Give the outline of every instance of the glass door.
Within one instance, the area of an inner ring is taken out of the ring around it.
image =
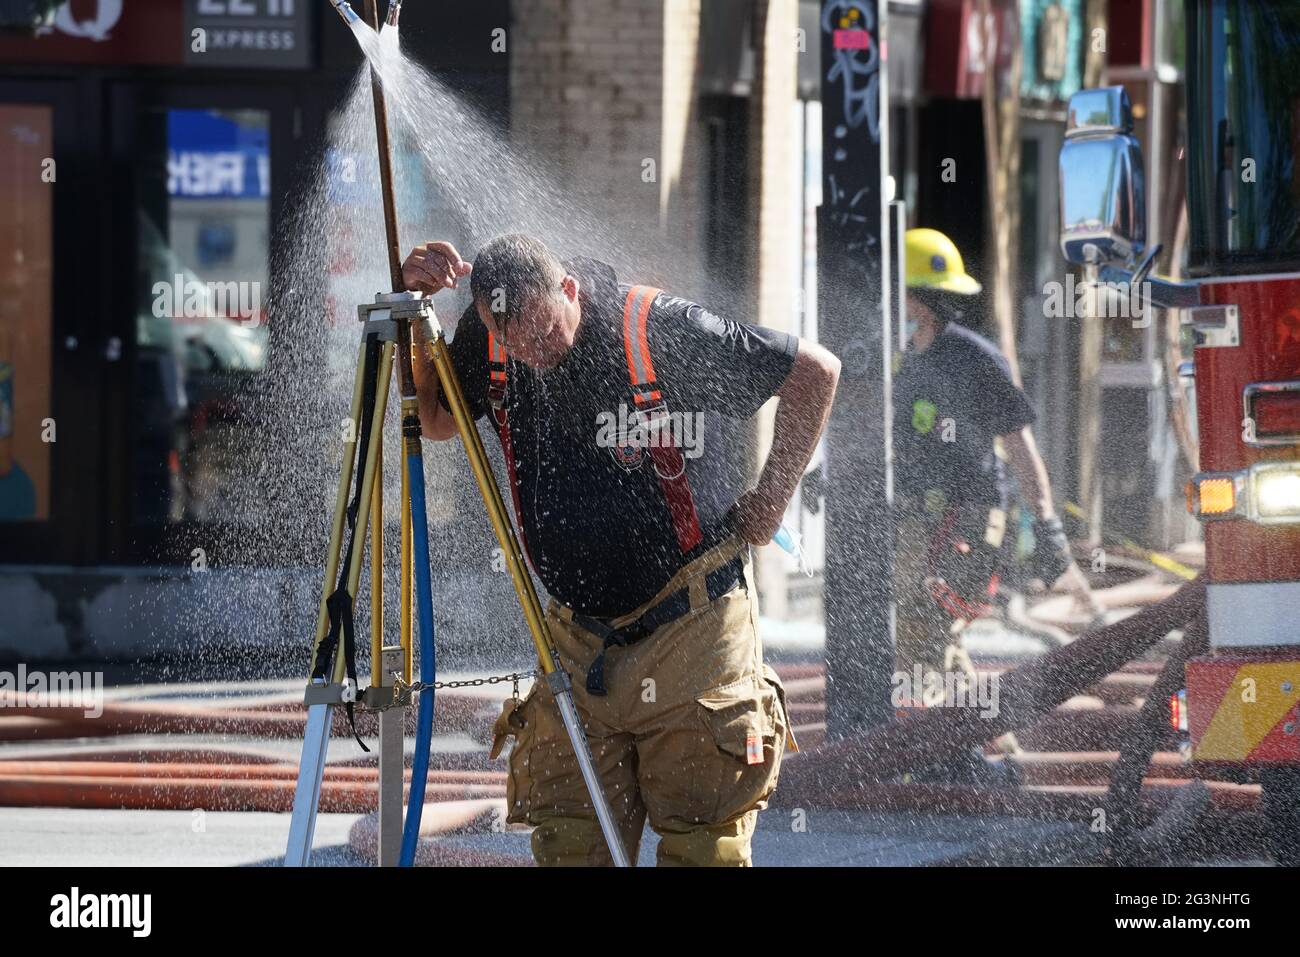
[[[122,227],[123,286],[114,316],[124,344],[118,424],[122,453],[114,468],[122,480],[112,507],[122,520],[108,542],[112,560],[190,565],[196,546],[208,551],[240,522],[241,501],[251,477],[247,451],[253,445],[246,401],[266,367],[270,342],[267,319],[273,227],[292,163],[292,98],[277,89],[183,86],[158,91],[132,84],[118,89],[114,98],[114,152],[120,156],[123,183],[115,219]]]
[[[78,166],[78,105],[71,83],[52,81],[0,81],[0,564],[13,565],[80,562],[87,559],[91,547],[82,531],[93,522],[98,503],[94,484],[75,480],[83,469],[92,474],[101,460],[102,448],[92,425],[85,419],[97,372],[85,346],[87,317],[70,290],[73,284],[92,290],[99,279],[96,258],[83,252],[93,240],[73,227],[88,200]]]

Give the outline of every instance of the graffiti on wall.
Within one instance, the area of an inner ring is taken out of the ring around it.
[[[826,212],[830,226],[841,233],[843,251],[852,254],[877,246],[879,226],[879,160],[869,161],[878,151],[880,139],[880,58],[876,4],[870,0],[827,0],[822,5],[823,61],[826,65],[823,86],[823,120],[826,130],[823,155]]]

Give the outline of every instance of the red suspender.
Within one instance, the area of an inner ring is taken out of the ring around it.
[[[680,550],[687,553],[701,542],[702,534],[685,467],[685,459],[673,433],[668,410],[657,384],[647,337],[647,320],[652,304],[662,290],[637,284],[630,289],[624,307],[623,324],[625,353],[636,411],[651,441],[650,454],[653,467],[668,505]]]
[[[520,540],[528,559],[536,570],[536,564],[528,550],[522,515],[507,410],[505,406],[507,356],[504,348],[497,344],[492,334],[488,333],[487,343],[489,376],[488,395],[491,418],[499,437],[507,469],[509,483],[516,516]]]

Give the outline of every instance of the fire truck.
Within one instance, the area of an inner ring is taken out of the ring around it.
[[[1277,860],[1300,864],[1300,3],[1269,0],[1189,0],[1186,7],[1188,281],[1172,282],[1150,274],[1158,247],[1146,249],[1143,158],[1123,88],[1084,89],[1071,98],[1060,162],[1061,246],[1065,256],[1095,289],[1127,288],[1183,326],[1194,342],[1194,375],[1200,463],[1187,488],[1188,507],[1205,532],[1207,653],[1186,663],[1186,699],[1193,760],[1222,770],[1233,780],[1262,784],[1261,805]]]

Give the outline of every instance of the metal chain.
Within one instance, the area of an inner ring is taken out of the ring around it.
[[[456,681],[415,682],[407,686],[399,674],[393,674],[393,701],[378,708],[360,707],[360,711],[377,713],[398,706],[406,706],[414,696],[426,690],[435,690],[487,686],[510,681],[513,685],[513,698],[519,699],[519,683],[521,679],[536,678],[540,672],[535,669],[528,671]]]
[[[469,687],[478,687],[511,681],[517,694],[519,681],[526,678],[535,678],[539,672],[535,670],[504,675],[445,682],[437,681],[431,683],[415,682],[405,688],[413,695],[431,688],[435,690]]]

